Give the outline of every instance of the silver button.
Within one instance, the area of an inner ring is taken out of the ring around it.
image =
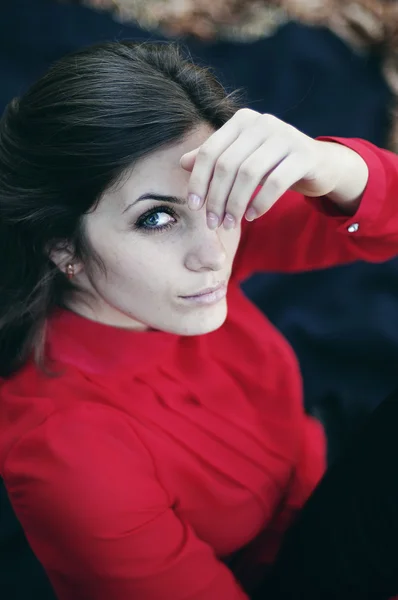
[[[359,223],[352,223],[347,229],[349,233],[354,233],[358,231],[359,229]]]

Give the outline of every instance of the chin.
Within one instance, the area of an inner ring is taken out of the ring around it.
[[[189,315],[180,316],[176,321],[176,325],[169,329],[173,333],[184,336],[195,336],[210,333],[220,328],[224,323],[227,317],[227,303],[225,300],[217,305],[210,307],[202,308],[194,311]]]

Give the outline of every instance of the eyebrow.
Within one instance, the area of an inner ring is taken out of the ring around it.
[[[145,193],[138,197],[134,202],[130,204],[123,210],[123,214],[130,208],[140,201],[148,200],[152,200],[180,205],[186,204],[186,199],[181,197],[151,193]]]

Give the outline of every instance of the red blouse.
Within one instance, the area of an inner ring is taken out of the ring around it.
[[[398,253],[398,158],[358,140],[339,140],[358,151],[370,166],[370,179],[356,217],[348,219],[337,214],[326,200],[308,201],[296,193],[288,192],[263,218],[245,226],[229,290],[229,317],[217,332],[197,337],[180,337],[162,332],[138,332],[123,330],[93,322],[67,311],[60,311],[48,321],[48,351],[59,377],[46,377],[30,363],[2,384],[0,410],[0,468],[13,506],[35,554],[43,564],[60,600],[242,600],[248,597],[239,580],[250,579],[254,566],[272,561],[284,531],[321,476],[324,466],[324,443],[321,428],[304,414],[300,376],[296,359],[287,342],[241,292],[237,283],[255,270],[291,272],[319,268],[360,259],[380,262]]]

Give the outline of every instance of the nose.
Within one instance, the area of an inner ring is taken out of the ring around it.
[[[225,248],[220,238],[220,230],[211,230],[206,227],[201,230],[200,235],[192,237],[192,242],[185,258],[185,264],[186,268],[192,271],[220,271],[225,265],[227,254]]]

